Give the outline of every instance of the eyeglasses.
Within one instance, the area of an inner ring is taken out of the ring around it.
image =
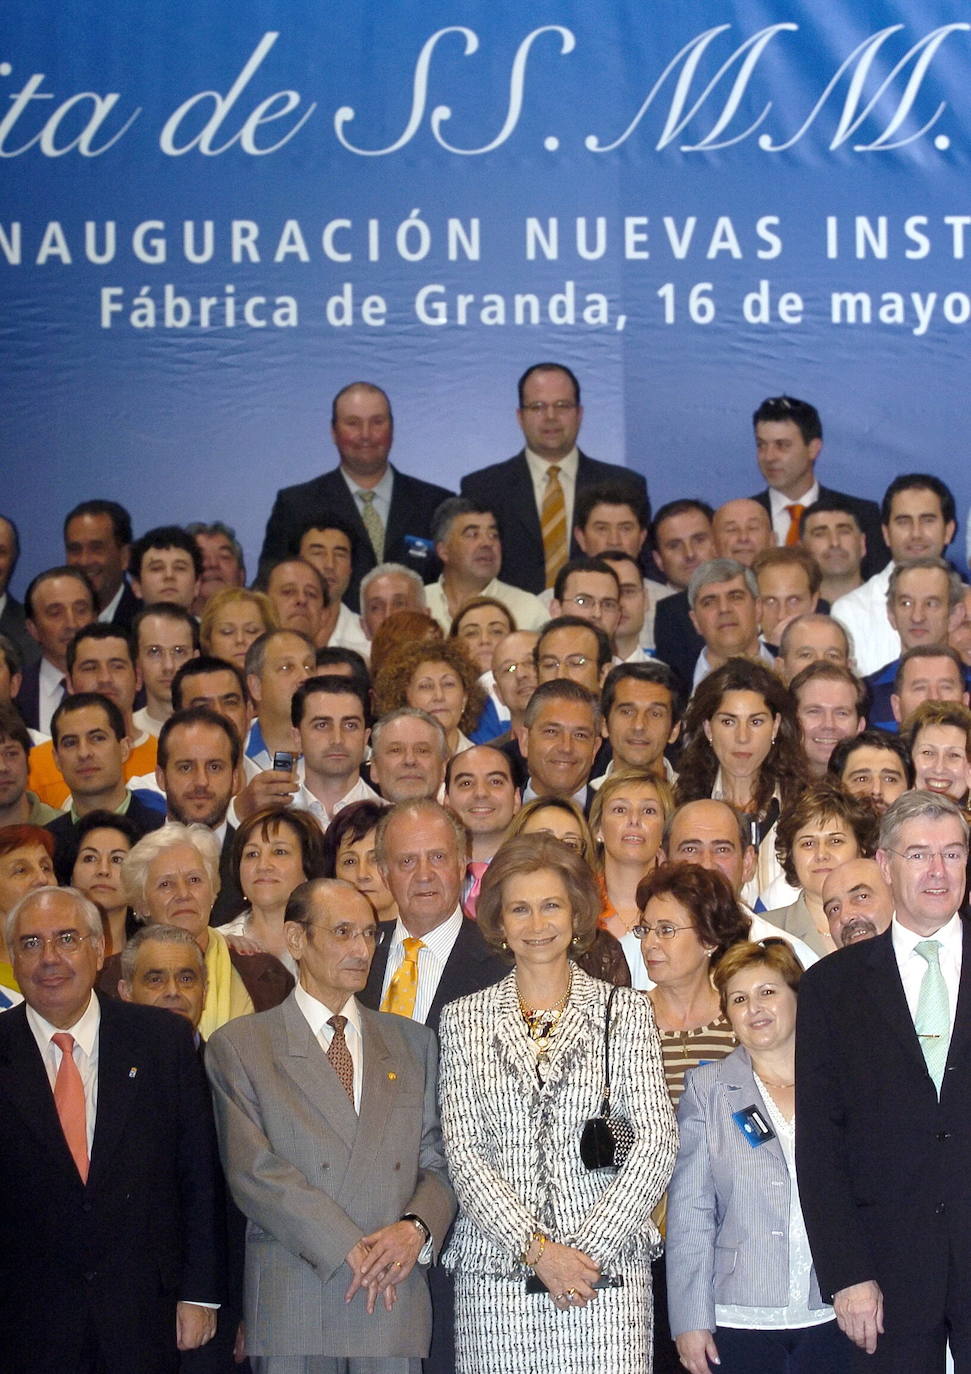
[[[545,672],[555,673],[563,666],[579,669],[583,668],[594,660],[583,654],[571,654],[562,659],[549,655],[543,656],[539,661],[539,667]]]
[[[599,611],[609,613],[619,611],[619,602],[617,598],[610,597],[598,598],[588,594],[580,593],[572,597],[564,599],[564,604],[573,604],[582,610]]]
[[[77,953],[85,941],[95,937],[91,934],[81,934],[75,930],[63,930],[46,939],[38,935],[28,935],[20,937],[16,943],[21,955],[30,958],[42,956],[50,946],[60,953],[71,955]]]
[[[526,660],[510,662],[502,664],[498,670],[501,675],[506,676],[513,676],[518,674],[535,673],[535,666],[534,662],[531,658]]]
[[[677,926],[669,922],[659,922],[653,926],[646,923],[635,925],[631,931],[638,940],[643,940],[653,933],[662,941],[673,940],[680,931],[696,929],[693,925],[683,926]]]
[[[577,409],[577,403],[572,401],[560,400],[553,402],[536,401],[525,404],[520,409],[534,416],[544,415],[548,410],[558,415],[563,415]]]
[[[968,850],[967,846],[953,845],[937,851],[927,848],[915,847],[905,851],[898,851],[890,849],[886,851],[901,857],[912,868],[921,868],[928,864],[935,858],[939,857],[946,866],[956,866],[963,865],[967,862]]]

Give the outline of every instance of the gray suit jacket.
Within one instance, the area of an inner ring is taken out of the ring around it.
[[[417,1357],[428,1352],[430,1311],[425,1271],[418,1265],[400,1286],[394,1311],[367,1314],[362,1293],[349,1305],[343,1299],[352,1274],[344,1259],[361,1237],[414,1211],[430,1227],[437,1252],[456,1206],[446,1175],[436,1105],[437,1056],[434,1037],[427,1028],[406,1018],[361,1010],[364,1056],[361,1111],[358,1117],[292,994],[280,1007],[226,1024],[207,1043],[206,1066],[212,1084],[223,1166],[235,1200],[247,1218],[244,1306],[249,1354],[262,1356]]]
[[[790,1178],[782,1148],[776,1137],[751,1147],[732,1115],[754,1105],[766,1115],[747,1051],[741,1046],[720,1061],[703,1065],[691,1072],[677,1112],[681,1143],[669,1191],[666,1247],[670,1326],[674,1338],[689,1330],[715,1330],[715,1303],[784,1308],[789,1300],[788,1246]],[[824,1307],[814,1273],[811,1284],[810,1307]]]

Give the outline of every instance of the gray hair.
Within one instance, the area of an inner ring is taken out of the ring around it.
[[[87,933],[97,939],[103,939],[104,931],[102,919],[98,908],[76,888],[69,886],[46,885],[29,891],[22,895],[6,915],[4,925],[4,938],[8,951],[12,952],[15,934],[20,916],[32,903],[52,895],[64,895],[72,901],[79,917],[87,928]]]
[[[422,609],[427,609],[427,604],[424,585],[420,576],[417,572],[399,563],[389,562],[379,564],[368,572],[362,579],[359,594],[362,607],[369,587],[378,578],[389,575],[400,575],[405,577],[412,583],[417,595],[417,604]]]
[[[194,951],[194,958],[204,982],[207,978],[207,968],[204,955],[194,937],[182,927],[160,924],[148,924],[136,931],[127,942],[121,954],[121,978],[130,985],[134,977],[139,950],[149,941],[184,945]]]
[[[243,547],[238,539],[234,528],[220,520],[216,520],[208,523],[200,521],[192,522],[184,527],[187,533],[193,537],[200,535],[220,536],[225,538],[230,544],[244,580],[245,580],[245,564]]]
[[[957,804],[945,796],[920,790],[910,790],[901,795],[885,812],[880,822],[878,842],[878,849],[894,850],[898,835],[903,825],[909,821],[923,819],[934,821],[950,817],[959,820],[965,844],[968,840],[969,828],[962,812]]]
[[[455,814],[432,798],[422,798],[394,804],[379,817],[375,833],[375,851],[376,861],[383,874],[388,870],[387,842],[386,837],[390,825],[399,817],[416,819],[423,815],[445,820],[449,825],[455,839],[457,855],[462,860],[468,853],[468,836],[465,826]]]
[[[442,501],[433,513],[430,528],[431,538],[435,544],[447,539],[453,524],[460,517],[470,515],[494,515],[492,508],[482,506],[480,502],[463,496],[451,496]]]
[[[294,635],[304,641],[311,650],[315,651],[315,647],[312,639],[299,630],[284,628],[266,631],[257,637],[248,647],[245,658],[245,675],[261,678],[264,669],[267,646],[273,638],[283,634]],[[300,559],[288,559],[280,561],[307,561]]]
[[[126,901],[132,906],[139,921],[145,923],[148,918],[144,913],[148,872],[152,863],[163,854],[178,846],[187,845],[195,849],[205,869],[215,897],[220,887],[219,861],[221,846],[210,828],[198,823],[187,825],[180,822],[167,821],[162,827],[143,836],[124,858],[121,868],[121,882]]]
[[[687,592],[689,604],[692,609],[701,590],[709,584],[727,582],[741,577],[754,600],[759,598],[758,582],[753,571],[734,559],[728,558],[714,558],[700,565],[695,571],[689,583]]]
[[[378,719],[372,727],[370,742],[372,755],[379,750],[381,737],[390,725],[403,718],[416,718],[433,728],[439,747],[442,760],[447,761],[449,754],[447,736],[444,728],[438,720],[420,708],[404,706],[387,713]]]
[[[965,585],[959,575],[943,557],[932,557],[928,556],[905,561],[895,565],[891,573],[886,595],[888,609],[892,608],[899,580],[901,576],[912,571],[923,570],[936,570],[942,572],[947,576],[948,588],[948,606],[951,611],[964,600]]]

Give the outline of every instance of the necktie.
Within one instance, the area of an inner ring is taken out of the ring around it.
[[[541,527],[545,566],[545,582],[547,587],[553,586],[558,572],[567,560],[568,552],[567,546],[566,513],[564,492],[559,477],[561,469],[559,465],[550,464],[547,471],[547,482],[541,512]]]
[[[379,513],[374,507],[375,495],[374,491],[363,491],[358,493],[362,503],[362,519],[378,563],[383,563],[385,538],[385,529]]]
[[[400,966],[393,976],[381,1004],[380,1010],[411,1018],[414,1012],[418,980],[418,952],[425,947],[422,941],[414,937],[408,937],[403,940],[404,957]]]
[[[787,547],[794,546],[800,542],[800,521],[806,506],[799,504],[790,504],[785,507],[790,517],[790,525],[784,542]]]
[[[940,942],[936,940],[924,940],[915,945],[915,951],[928,963],[920,987],[915,1022],[916,1029],[929,1074],[939,1094],[949,1049],[950,1029],[949,1004],[946,984],[939,964]]]
[[[54,1101],[63,1132],[71,1154],[83,1182],[87,1181],[89,1166],[85,1101],[83,1085],[79,1069],[73,1057],[74,1037],[65,1031],[52,1035],[52,1042],[62,1051],[54,1085]]]
[[[333,1015],[326,1023],[333,1028],[333,1035],[326,1054],[337,1075],[340,1082],[354,1105],[354,1075],[353,1062],[345,1039],[344,1028],[347,1023],[347,1018],[341,1015]]]
[[[470,881],[470,885],[462,903],[465,914],[472,919],[476,919],[478,898],[480,893],[483,876],[488,867],[488,863],[480,861],[470,861],[467,865],[467,874]]]

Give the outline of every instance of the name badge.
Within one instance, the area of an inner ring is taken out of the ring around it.
[[[735,1123],[751,1147],[755,1148],[774,1138],[775,1133],[761,1110],[753,1105],[731,1114]]]

